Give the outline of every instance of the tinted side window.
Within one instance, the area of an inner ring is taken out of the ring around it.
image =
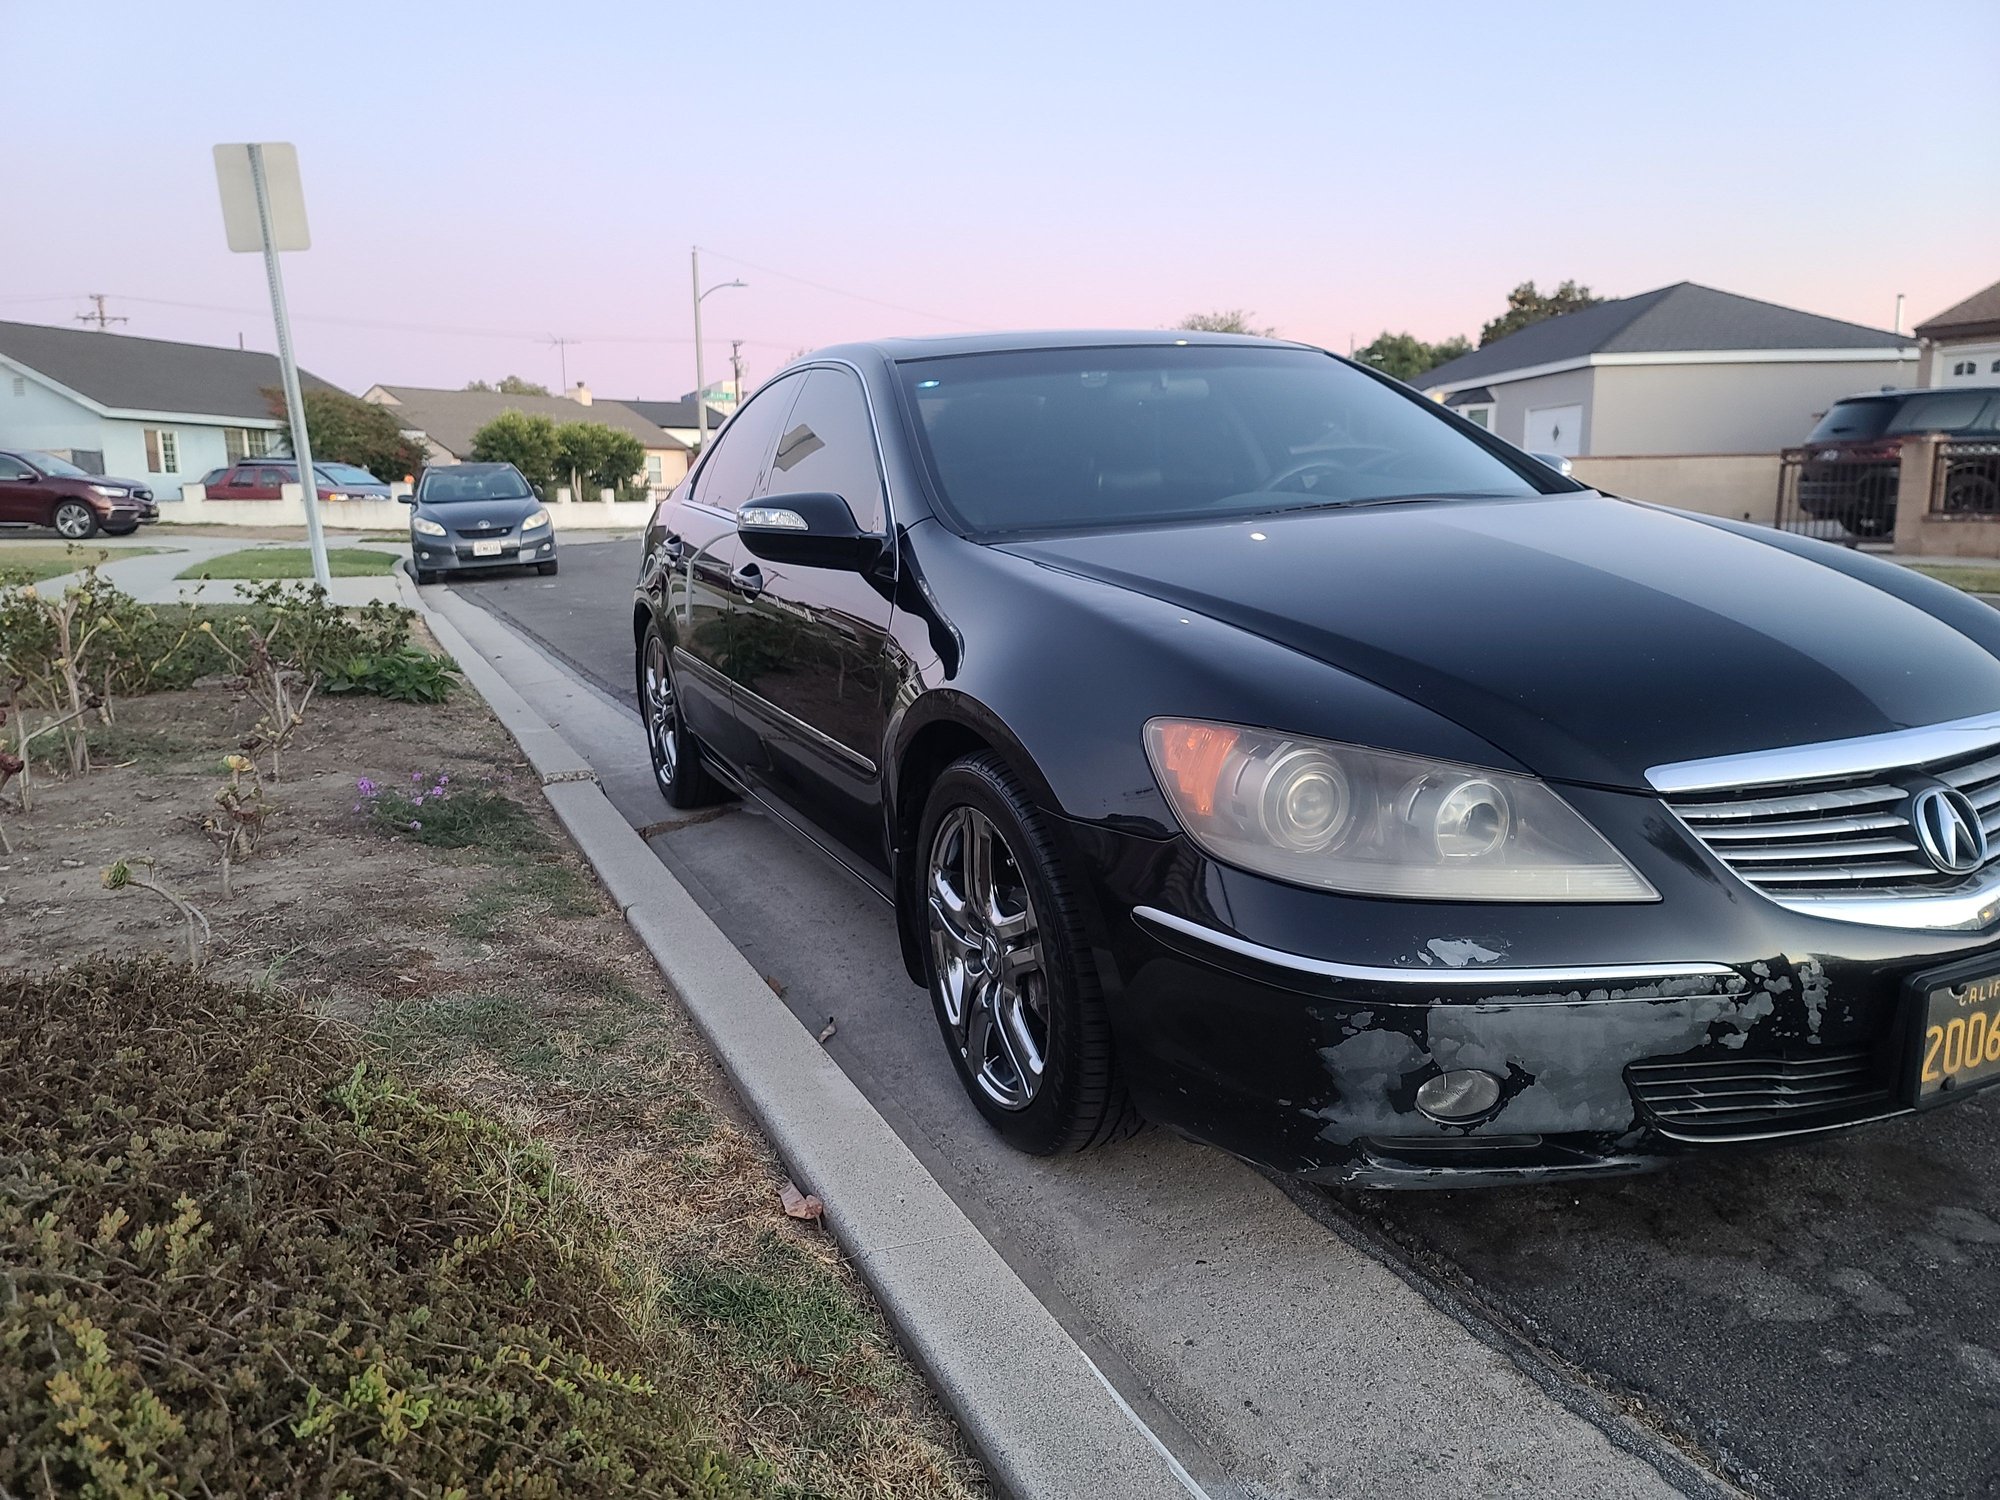
[[[1894,434],[1934,431],[1946,432],[1968,428],[1974,423],[1984,403],[1984,397],[1978,393],[1955,393],[1914,398],[1906,403],[1887,427],[1887,433]]]
[[[23,463],[10,455],[0,454],[0,480],[22,480],[30,477],[32,471]]]
[[[864,394],[857,379],[845,370],[821,368],[811,371],[776,446],[767,490],[771,493],[828,492],[843,495],[862,529],[879,533],[883,528],[883,495],[875,445]]]
[[[721,434],[710,440],[716,445],[698,473],[693,500],[732,513],[758,493],[784,419],[805,380],[803,374],[789,375],[758,392],[732,419]]]

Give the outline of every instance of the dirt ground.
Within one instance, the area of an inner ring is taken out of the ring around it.
[[[904,1497],[984,1494],[983,1482],[951,1423],[891,1342],[878,1312],[824,1231],[780,1211],[781,1170],[677,1002],[563,835],[515,745],[467,687],[441,707],[413,707],[365,697],[314,697],[268,797],[278,805],[257,855],[237,867],[225,900],[216,856],[196,824],[228,776],[221,766],[256,714],[220,685],[120,701],[97,743],[92,774],[68,778],[37,762],[24,817],[10,792],[0,797],[0,824],[14,847],[0,857],[0,965],[37,970],[93,953],[183,949],[187,924],[167,900],[141,889],[106,890],[102,873],[119,859],[175,890],[208,919],[207,971],[245,983],[278,987],[351,1024],[410,1072],[465,1092],[548,1143],[635,1247],[665,1264],[691,1348],[682,1393],[695,1414],[732,1447],[764,1457],[779,1482],[811,1495]],[[495,791],[523,809],[466,848],[434,848],[372,816],[358,780],[409,793],[445,772],[456,794]]]

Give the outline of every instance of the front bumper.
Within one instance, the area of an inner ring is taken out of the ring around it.
[[[1098,954],[1122,1069],[1137,1104],[1151,1118],[1241,1156],[1308,1180],[1376,1186],[1458,1186],[1647,1170],[1689,1155],[1832,1132],[1913,1111],[1911,976],[1985,953],[2000,971],[2000,935],[1864,928],[1784,910],[1662,840],[1634,860],[1664,898],[1649,904],[1473,906],[1381,900],[1297,889],[1210,862],[1183,839],[1158,841],[1068,824],[1090,884]],[[1500,1079],[1499,1101],[1479,1118],[1447,1124],[1417,1107],[1418,1088],[1441,1074],[1469,1068]]]
[[[428,571],[455,571],[533,565],[555,561],[556,544],[552,529],[528,537],[510,536],[496,538],[501,549],[496,555],[475,555],[474,541],[455,535],[440,538],[411,534],[413,564]]]

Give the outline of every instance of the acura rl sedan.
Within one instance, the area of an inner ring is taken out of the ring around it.
[[[732,793],[754,799],[893,904],[908,972],[929,991],[943,1043],[977,1110],[1013,1145],[1046,1154],[1108,1141],[1148,1118],[1256,1161],[1319,1181],[1438,1186],[1635,1169],[1736,1144],[1810,1136],[1943,1105],[2000,1078],[2000,612],[1882,560],[1769,530],[1598,495],[1387,378],[1308,346],[1221,336],[1142,333],[991,336],[842,346],[799,360],[746,402],[651,521],[632,611],[637,680],[658,788],[677,807]]]
[[[454,464],[427,468],[404,501],[412,507],[410,520],[413,569],[418,584],[434,583],[442,573],[531,564],[544,576],[559,572],[552,520],[540,493],[511,462]]]

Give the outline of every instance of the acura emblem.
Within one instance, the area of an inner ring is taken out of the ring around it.
[[[1963,793],[1949,786],[1928,786],[1914,795],[1909,817],[1916,840],[1923,854],[1943,873],[1966,874],[1982,866],[1988,855],[1987,839],[1977,810]]]

